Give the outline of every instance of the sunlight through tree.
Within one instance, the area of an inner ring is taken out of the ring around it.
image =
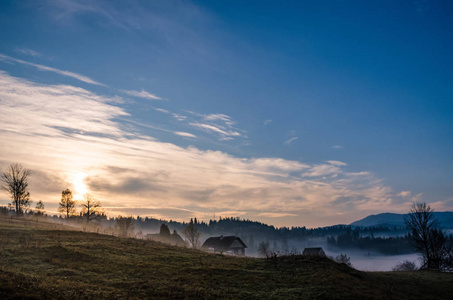
[[[67,219],[75,213],[75,202],[73,199],[73,195],[71,190],[67,189],[63,191],[62,190],[62,195],[58,210],[60,213],[65,214]]]

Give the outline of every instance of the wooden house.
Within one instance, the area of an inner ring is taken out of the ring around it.
[[[221,236],[219,237],[211,237],[206,240],[202,246],[202,249],[210,251],[216,253],[223,253],[242,256],[245,256],[245,248],[248,248],[243,241],[239,237],[233,236]]]

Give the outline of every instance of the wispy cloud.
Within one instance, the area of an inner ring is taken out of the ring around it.
[[[187,118],[187,116],[175,113],[173,113],[168,110],[160,108],[153,108],[154,110],[167,114],[171,115],[176,120],[181,122],[186,120]]]
[[[230,116],[228,116],[224,114],[209,114],[203,116],[204,120],[209,121],[219,121],[217,120],[223,121],[226,125],[231,126],[235,125],[235,123]]]
[[[217,136],[218,140],[223,141],[233,140],[236,137],[240,137],[244,135],[241,132],[233,126],[236,122],[233,121],[231,117],[223,114],[210,114],[206,115],[198,113],[191,111],[186,111],[188,114],[188,116],[172,112],[168,110],[160,108],[152,108],[155,110],[169,115],[178,121],[183,123],[185,125],[190,126],[209,134],[213,134]]]
[[[312,167],[305,172],[304,172],[302,176],[307,177],[317,177],[326,176],[330,175],[335,177],[343,173],[341,167],[347,165],[345,164],[340,162],[332,164],[330,162],[326,164],[320,164],[312,166]]]
[[[24,65],[28,65],[36,68],[41,71],[47,71],[56,73],[63,76],[70,77],[89,84],[105,86],[105,85],[93,80],[90,78],[86,76],[75,73],[68,71],[61,70],[54,68],[42,65],[29,62],[18,59],[2,54],[0,54],[0,61],[9,62],[19,63]]]
[[[222,128],[214,126],[214,125],[198,123],[189,123],[189,125],[203,130],[207,132],[214,132],[219,134],[224,138],[230,138],[240,136],[242,134],[236,131],[226,130]]]
[[[41,53],[38,52],[30,49],[19,48],[21,49],[18,49],[14,50],[18,53],[19,53],[34,57],[40,57],[42,56]]]
[[[411,193],[410,191],[401,191],[401,192],[396,195],[402,197],[404,197],[402,198],[408,197],[412,194]]]
[[[170,114],[172,115],[172,117],[179,121],[183,121],[187,119],[187,117],[186,116],[174,113]]]
[[[270,119],[266,120],[263,122],[264,127],[265,126],[271,123],[273,121]]]
[[[297,216],[297,214],[289,213],[284,213],[266,212],[265,212],[257,214],[260,216],[272,218],[281,218],[291,216]]]
[[[196,136],[190,133],[184,132],[174,132],[174,134],[185,137],[194,138],[196,138]]]
[[[129,90],[120,90],[120,92],[130,96],[136,97],[153,100],[163,100],[162,98],[143,89],[141,91]]]
[[[294,141],[298,139],[298,137],[293,137],[289,139],[284,142],[285,145],[289,145],[293,143]]]
[[[187,111],[192,117],[192,121],[188,125],[194,127],[207,133],[215,134],[221,140],[232,140],[236,137],[246,137],[246,131],[240,129],[235,126],[237,122],[233,120],[233,118],[227,115],[223,114],[202,114],[195,112],[191,111]]]
[[[301,163],[297,161],[293,161],[279,158],[259,158],[257,159],[253,159],[249,161],[253,165],[253,169],[265,170],[268,171],[275,170],[288,172],[288,174],[292,172],[301,171],[305,169],[309,168],[309,165]]]
[[[153,108],[154,110],[164,113],[170,114],[170,111],[166,110],[167,109],[157,108]]]
[[[201,211],[206,215],[222,211],[230,211],[232,206],[245,217],[255,217],[261,220],[278,220],[279,224],[285,225],[284,220],[277,217],[291,214],[304,217],[304,224],[319,225],[319,215],[329,216],[329,222],[345,222],[345,215],[338,217],[337,212],[347,207],[349,212],[387,210],[392,204],[392,190],[368,172],[347,173],[343,163],[332,161],[318,165],[314,165],[277,158],[247,158],[234,156],[220,151],[202,150],[192,146],[185,148],[171,143],[158,141],[151,136],[137,134],[122,122],[117,122],[118,118],[128,118],[128,114],[112,98],[98,95],[87,90],[66,85],[41,85],[0,72],[0,154],[0,167],[5,167],[9,162],[18,161],[34,171],[30,188],[33,199],[42,199],[50,209],[56,208],[61,190],[67,188],[73,189],[78,194],[73,182],[80,181],[108,207],[120,206],[133,208],[128,213],[143,215],[150,203],[159,209],[159,217],[176,219],[168,207],[182,210]],[[228,135],[228,129],[215,128],[198,123],[204,130],[213,131],[221,135]],[[191,133],[172,130],[172,134],[193,138]],[[7,203],[6,195],[0,193],[0,201]],[[44,183],[53,189],[45,189],[40,186]]]
[[[337,166],[347,166],[347,164],[343,162],[340,161],[330,160],[326,162],[330,163],[329,164]]]
[[[333,146],[332,147],[332,148],[336,149],[340,149],[344,147],[340,145],[335,145]]]
[[[165,4],[159,2],[153,3],[138,1],[132,1],[126,6],[120,8],[111,1],[78,1],[67,0],[63,1],[48,1],[47,8],[45,12],[50,20],[54,21],[58,26],[77,25],[85,22],[85,17],[94,15],[102,27],[107,27],[134,35],[138,38],[144,34],[150,35],[158,42],[166,43],[171,46],[173,50],[191,56],[193,61],[206,64],[209,57],[215,56],[211,47],[206,47],[205,37],[199,34],[199,28],[211,26],[216,18],[212,17],[210,13],[201,7],[187,1],[181,2],[165,1]]]

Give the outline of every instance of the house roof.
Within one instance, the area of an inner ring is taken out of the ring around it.
[[[211,237],[206,240],[202,246],[202,248],[213,248],[217,250],[224,251],[230,250],[236,248],[247,248],[247,247],[243,241],[238,237],[234,236],[221,236],[219,237]]]
[[[303,255],[320,255],[325,256],[325,253],[321,247],[317,247],[313,248],[305,248],[303,252]]]

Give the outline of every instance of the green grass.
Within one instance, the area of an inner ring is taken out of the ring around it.
[[[204,299],[226,298],[235,299],[268,298],[295,299],[450,299],[453,294],[453,274],[422,272],[361,272],[323,258],[311,258],[299,256],[281,257],[273,260],[267,259],[245,258],[208,254],[203,252],[135,239],[122,239],[110,236],[72,230],[68,227],[40,224],[0,219],[0,299],[101,299],[191,298]]]

